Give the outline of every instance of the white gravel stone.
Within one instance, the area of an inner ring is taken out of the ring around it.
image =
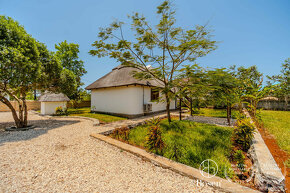
[[[29,114],[29,123],[38,126],[34,130],[11,132],[0,132],[0,192],[207,192],[219,192],[210,186],[198,187],[192,179],[178,174],[172,171],[156,166],[149,162],[144,161],[140,158],[89,136],[92,132],[96,131],[97,127],[93,127],[92,122],[88,120],[72,118],[63,119],[42,117],[35,114]],[[0,112],[0,128],[13,124],[11,113],[6,113]]]

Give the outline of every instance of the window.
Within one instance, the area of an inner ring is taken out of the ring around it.
[[[156,88],[151,88],[151,101],[154,101],[158,100],[159,96],[159,90]]]

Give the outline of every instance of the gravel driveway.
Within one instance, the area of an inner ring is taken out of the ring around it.
[[[38,126],[34,130],[14,132],[0,132],[0,192],[208,192],[218,192],[209,186],[198,187],[193,180],[166,169],[156,166],[149,162],[144,161],[140,158],[89,136],[93,132],[98,128],[92,126],[92,122],[88,120],[72,118],[52,118],[42,117],[34,114],[30,114],[29,118],[31,124]],[[13,124],[11,113],[0,113],[0,128]]]

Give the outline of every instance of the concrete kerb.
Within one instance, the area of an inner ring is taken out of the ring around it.
[[[123,150],[131,153],[137,156],[141,157],[145,160],[150,162],[158,166],[160,166],[166,169],[169,169],[182,175],[190,178],[196,180],[196,183],[201,184],[205,184],[209,185],[226,192],[237,193],[255,193],[260,192],[249,188],[229,181],[216,176],[210,176],[210,178],[204,177],[199,170],[183,164],[173,161],[161,156],[151,153],[147,152],[144,150],[139,148],[119,141],[101,134],[95,133],[90,135],[95,138],[117,147]]]
[[[273,157],[270,151],[265,143],[256,126],[255,127],[255,128],[254,138],[248,153],[253,162],[254,182],[258,189],[262,191],[273,192],[285,192],[285,178]],[[251,122],[255,125],[253,121],[251,117],[246,109],[244,109],[244,113],[246,117],[251,119]]]
[[[150,153],[142,149],[126,143],[119,141],[105,135],[110,134],[116,127],[126,126],[130,128],[143,124],[152,117],[146,117],[146,118],[134,120],[129,120],[122,122],[118,124],[106,125],[106,128],[100,129],[98,133],[94,133],[90,135],[90,136],[107,143],[117,147],[123,150],[131,153],[135,155],[143,158],[143,159],[163,168],[169,169],[182,175],[190,178],[196,180],[196,183],[202,184],[206,184],[212,186],[225,192],[238,193],[243,193],[260,192],[258,191],[227,180],[216,176],[212,176],[209,178],[204,177],[201,173],[201,171],[192,167],[173,161],[161,156],[155,155],[157,154]],[[167,117],[166,115],[154,116],[156,117],[163,118]]]

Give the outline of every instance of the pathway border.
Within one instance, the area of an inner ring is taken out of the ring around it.
[[[176,162],[155,154],[147,152],[143,149],[134,146],[114,139],[110,137],[106,136],[112,132],[115,128],[120,127],[126,126],[130,128],[130,127],[134,127],[140,125],[144,123],[153,116],[146,116],[146,117],[139,118],[131,120],[127,120],[106,125],[97,127],[98,129],[98,133],[92,133],[90,136],[100,140],[124,150],[142,158],[145,160],[150,162],[158,166],[168,169],[195,180],[193,183],[197,183],[197,185],[202,185],[206,184],[225,192],[236,193],[256,193],[260,191],[258,191],[241,185],[227,180],[216,176],[212,176],[209,178],[204,177],[198,169]],[[168,116],[160,114],[154,117],[164,118]]]
[[[255,127],[254,140],[253,138],[252,143],[250,148],[248,152],[253,162],[254,182],[254,183],[261,191],[278,192],[285,192],[285,178],[282,173],[271,153],[264,141],[260,133],[252,119],[250,115],[246,109],[243,110],[243,111],[246,117],[250,119],[252,123]]]

